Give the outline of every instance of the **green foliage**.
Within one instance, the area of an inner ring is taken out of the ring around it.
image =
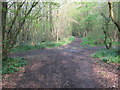
[[[45,48],[44,45],[45,44],[42,44],[38,45],[34,45],[36,46],[28,45],[23,45],[16,47],[12,49],[11,48],[11,52],[21,52],[33,50],[37,49],[41,49]]]
[[[9,57],[7,60],[3,61],[2,62],[2,74],[7,74],[14,73],[20,70],[20,69],[17,68],[22,67],[26,65],[26,62],[24,58],[17,57],[11,58],[13,57]]]
[[[82,38],[82,42],[83,41],[80,45],[89,45],[94,46],[94,41],[93,40],[89,40],[91,39],[84,37],[86,38]]]
[[[44,48],[51,48],[63,45],[70,43],[71,43],[71,40],[72,42],[75,38],[72,36],[68,38],[65,38],[62,40],[58,42],[44,42],[43,44]]]
[[[83,39],[82,37],[82,43],[79,44],[82,45],[86,45],[95,46],[99,46],[104,44],[100,42],[97,42],[99,41],[89,37],[84,37]]]
[[[116,41],[118,42],[114,41],[116,42],[113,42],[113,45],[120,45],[120,42]]]
[[[109,63],[120,63],[120,57],[117,53],[117,49],[111,49],[109,50],[105,49],[101,49],[95,53],[91,54],[93,56],[91,57],[98,58],[99,58],[103,61]]]
[[[100,14],[93,14],[95,15],[92,14],[87,16],[86,16],[83,21],[91,21],[96,20],[99,15]]]
[[[45,41],[47,42],[42,42],[38,45],[33,45],[35,46],[29,45],[23,45],[16,47],[12,49],[11,48],[11,52],[21,52],[33,50],[39,49],[50,48],[56,47],[59,46],[70,43],[70,42],[74,40],[74,38],[72,35],[71,37],[67,38],[69,39],[65,38],[61,41],[57,42],[51,42]]]
[[[72,35],[68,40],[69,42],[70,40],[70,42],[75,40],[75,39]]]

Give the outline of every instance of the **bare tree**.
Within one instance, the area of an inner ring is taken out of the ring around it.
[[[33,2],[29,10],[27,10],[29,11],[25,13],[25,15],[22,20],[19,26],[15,28],[14,29],[13,31],[13,25],[14,27],[15,23],[17,20],[18,15],[22,7],[25,3],[26,2],[21,2],[17,3],[18,5],[17,4],[17,9],[14,16],[10,26],[8,30],[5,29],[6,23],[6,17],[8,8],[7,7],[7,2],[3,2],[2,5],[2,18],[1,16],[2,20],[2,28],[3,36],[2,34],[3,38],[3,60],[7,60],[6,59],[11,48],[13,48],[16,43],[17,37],[19,34],[21,30],[21,29],[25,22],[27,17],[31,12],[34,7],[39,3],[37,2]]]

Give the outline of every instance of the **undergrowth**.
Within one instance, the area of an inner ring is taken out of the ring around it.
[[[92,57],[97,58],[99,58],[103,61],[107,63],[113,63],[120,64],[120,57],[117,52],[117,49],[108,49],[110,50],[104,49],[100,49],[100,50],[92,54],[91,53]]]
[[[17,72],[22,69],[20,69],[20,67],[24,67],[26,64],[26,62],[24,58],[16,57],[8,57],[7,60],[3,61],[2,62],[2,70],[0,70],[1,73],[4,74],[9,74]],[[11,50],[11,52],[21,52],[33,50],[37,49],[50,48],[56,47],[59,46],[70,43],[70,42],[74,40],[74,37],[70,37],[69,39],[63,39],[62,41],[58,42],[44,42],[38,45],[33,46],[31,45],[32,46],[28,45],[24,45],[16,47]]]
[[[117,52],[119,50],[116,48],[110,49],[108,50],[104,48],[105,49],[100,49],[100,50],[90,55],[95,58],[99,58],[103,61],[107,63],[113,63],[120,64],[120,57]],[[95,46],[102,46],[105,44],[99,43],[96,44],[96,41],[87,37],[84,38],[82,38],[82,43],[79,45],[83,45],[86,46],[84,45]],[[113,42],[113,45],[120,45],[120,43],[116,42]]]
[[[82,43],[79,44],[82,45],[89,45],[94,46],[94,41],[92,40],[87,39],[89,38],[82,38]]]
[[[100,43],[96,43],[96,40],[95,39],[91,39],[87,37],[83,37],[85,38],[82,38],[82,43],[79,44],[82,45],[88,45],[92,47],[96,46],[100,46],[104,44]]]
[[[8,57],[7,60],[3,61],[2,62],[2,74],[9,74],[17,72],[20,70],[22,70],[18,68],[25,66],[27,62],[26,62],[24,58],[16,57]]]
[[[80,45],[84,45],[95,46],[104,46],[104,45],[103,41],[99,42],[99,40],[91,38],[85,37],[83,38],[82,39],[82,43],[80,43]],[[111,45],[116,45],[114,46],[119,45],[120,45],[120,42],[116,41],[111,43],[113,44]]]
[[[66,39],[66,38],[61,41],[57,42],[51,42],[45,41],[47,42],[42,42],[38,45],[33,45],[35,46],[29,45],[23,45],[16,47],[12,49],[11,48],[11,52],[22,52],[27,51],[40,49],[49,48],[57,47],[63,45],[67,44],[74,40],[74,37],[71,36],[69,39]]]

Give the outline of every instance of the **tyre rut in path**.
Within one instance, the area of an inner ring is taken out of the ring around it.
[[[77,38],[76,39],[76,40],[69,44],[58,47],[57,47],[50,49],[37,50],[21,53],[16,53],[11,55],[14,56],[18,56],[23,57],[27,59],[29,64],[25,69],[26,70],[22,73],[19,73],[13,76],[11,80],[11,84],[10,82],[5,84],[4,87],[8,87],[25,88],[96,88],[100,87],[99,83],[96,78],[97,78],[95,72],[93,68],[94,64],[92,61],[93,58],[90,57],[90,53],[98,49],[96,48],[92,48],[92,49],[88,47],[87,48],[83,48],[80,45],[81,40]]]

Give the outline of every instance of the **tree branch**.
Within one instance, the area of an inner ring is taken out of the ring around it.
[[[25,2],[23,2],[17,9],[17,11],[13,20],[12,21],[11,25],[8,31],[7,35],[9,35],[12,28],[15,22],[18,15],[21,8]]]
[[[108,2],[109,8],[110,18],[111,16],[112,21],[116,26],[117,27],[119,32],[120,32],[120,24],[115,21],[114,16],[113,9],[112,2]]]
[[[12,36],[10,42],[12,41],[13,42],[14,41],[15,42],[16,40],[13,39],[16,39],[24,23],[25,23],[26,17],[29,15],[32,10],[38,4],[38,2],[34,2],[29,10],[26,15],[26,13],[24,19],[20,25],[21,26],[16,29],[16,32],[15,35]],[[16,44],[14,42],[11,47],[13,47],[14,44]],[[12,40],[13,40],[13,41]]]

